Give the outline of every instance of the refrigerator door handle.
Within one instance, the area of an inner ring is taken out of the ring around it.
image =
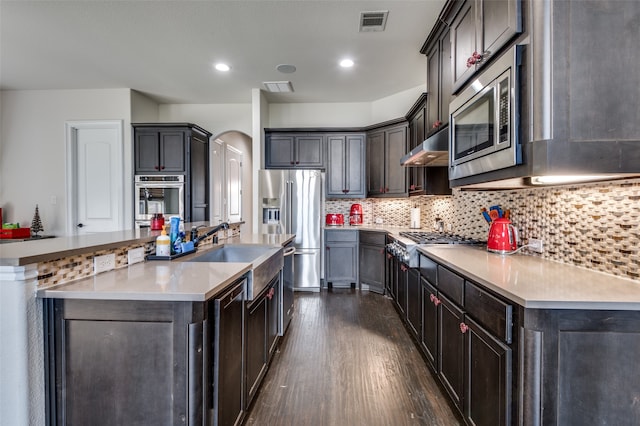
[[[293,220],[292,216],[293,212],[292,199],[293,201],[293,181],[287,181],[287,183],[288,195],[287,193],[288,201],[287,205],[288,211],[288,215],[287,232],[289,233],[293,233],[292,226]]]
[[[284,250],[283,255],[285,257],[291,256],[292,255],[296,253],[296,249],[295,247],[291,247]]]

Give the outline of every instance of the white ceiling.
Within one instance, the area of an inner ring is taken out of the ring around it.
[[[287,94],[268,94],[269,102],[368,102],[424,84],[426,79],[426,57],[419,52],[445,0],[329,1],[304,0],[168,1],[107,1],[93,0],[71,1],[14,1],[0,0],[0,90],[121,88],[135,89],[163,103],[196,103],[215,104],[251,102],[251,88],[261,88],[264,81],[290,80],[296,92]],[[389,10],[385,32],[359,32],[360,11]],[[227,61],[233,68],[227,75],[216,71],[211,67],[217,61]],[[283,75],[275,67],[282,63],[296,65],[297,72]],[[341,69],[336,63],[349,55],[356,63],[352,69]]]

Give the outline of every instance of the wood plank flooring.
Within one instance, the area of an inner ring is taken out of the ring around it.
[[[296,313],[265,378],[260,391],[245,419],[245,425],[294,425],[298,426],[351,425],[384,426],[389,425],[461,425],[460,421],[453,412],[403,325],[389,298],[374,293],[345,289],[336,289],[313,294],[295,293]]]

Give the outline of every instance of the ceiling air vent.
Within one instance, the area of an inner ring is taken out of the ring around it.
[[[370,12],[361,12],[360,17],[360,32],[384,31],[388,15],[388,11],[372,11]]]
[[[274,81],[270,82],[262,82],[268,92],[274,92],[278,93],[287,92],[294,92],[293,86],[290,81]]]

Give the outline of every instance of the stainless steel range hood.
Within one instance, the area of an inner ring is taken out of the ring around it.
[[[446,126],[434,134],[407,154],[401,158],[401,166],[410,167],[431,167],[448,166],[449,154],[448,156],[449,138],[448,126]]]

